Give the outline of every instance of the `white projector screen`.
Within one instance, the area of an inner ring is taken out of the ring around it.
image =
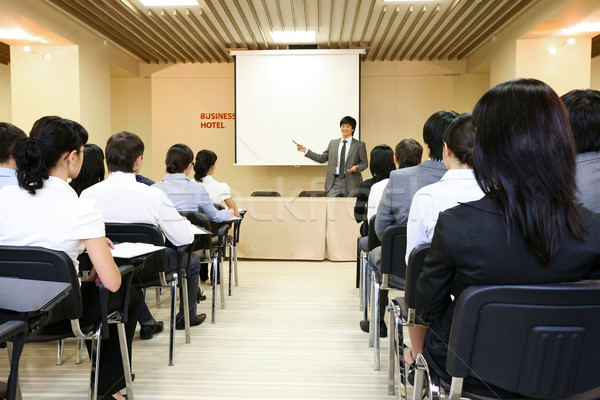
[[[292,50],[234,51],[235,61],[236,165],[319,165],[296,150],[295,141],[318,153],[323,152],[331,139],[340,137],[339,122],[344,116],[352,116],[358,121],[354,136],[359,139],[360,87],[360,54],[364,53],[364,49],[348,50]]]

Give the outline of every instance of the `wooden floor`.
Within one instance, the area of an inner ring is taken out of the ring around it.
[[[166,331],[147,341],[141,341],[137,333],[133,345],[134,395],[139,399],[391,399],[387,394],[387,340],[382,340],[381,371],[373,372],[373,352],[368,346],[368,335],[360,330],[358,323],[362,316],[358,306],[358,291],[355,287],[355,262],[341,262],[239,261],[239,287],[234,288],[233,297],[226,297],[226,310],[217,309],[216,324],[210,324],[210,293],[206,284],[208,299],[199,305],[199,312],[206,312],[209,318],[203,325],[192,328],[192,344],[185,344],[183,331],[176,331],[175,366],[168,367],[168,335]],[[75,342],[65,344],[64,365],[55,367],[56,344],[27,344],[21,360],[20,371],[24,399],[86,399],[90,365],[85,352],[83,365],[75,365]],[[155,308],[153,294],[149,294],[149,306],[157,319],[168,320],[169,296],[162,294],[162,308]],[[0,377],[4,380],[8,373],[7,352],[0,351]]]

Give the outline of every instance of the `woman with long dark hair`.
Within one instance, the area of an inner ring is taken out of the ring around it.
[[[230,188],[226,183],[215,180],[212,175],[214,174],[216,168],[217,156],[212,150],[202,150],[197,153],[194,168],[194,179],[205,188],[214,204],[220,204],[224,203],[226,207],[232,209],[236,217],[240,217],[239,211],[236,203],[232,196]]]
[[[83,162],[79,175],[70,181],[70,186],[75,190],[78,195],[80,195],[82,191],[95,184],[105,179],[104,153],[100,147],[94,144],[85,144],[83,152],[84,153]]]
[[[463,290],[473,285],[537,284],[555,282],[567,282],[600,278],[600,215],[577,205],[576,198],[575,171],[575,146],[566,110],[556,93],[545,83],[532,79],[520,79],[500,84],[489,90],[479,101],[473,110],[473,122],[476,132],[473,156],[475,177],[485,196],[480,200],[462,204],[440,213],[431,244],[416,290],[417,317],[429,326],[422,349],[413,347],[413,355],[422,351],[432,373],[444,382],[451,382],[445,367],[454,306]],[[496,398],[522,398],[518,393],[510,393],[469,376],[464,383],[464,391]]]
[[[89,280],[81,285],[84,308],[80,323],[84,326],[100,320],[97,284],[101,283],[114,294],[109,297],[109,311],[121,309],[124,296],[120,289],[121,276],[111,254],[105,235],[103,214],[94,201],[81,199],[67,183],[67,178],[75,178],[79,173],[83,160],[83,149],[88,137],[87,132],[79,123],[58,117],[44,117],[35,124],[28,139],[21,140],[15,147],[13,153],[18,169],[17,175],[19,186],[11,186],[0,191],[0,245],[37,246],[65,252],[73,261],[74,267],[78,268],[77,256],[86,249],[94,266],[89,276]],[[111,325],[109,338],[102,343],[98,388],[102,398],[124,399],[119,391],[125,387],[124,375],[116,326]],[[137,319],[138,297],[132,295],[129,307],[129,319],[126,325],[127,342],[131,358],[131,347]],[[57,329],[71,330],[68,321],[57,322]]]

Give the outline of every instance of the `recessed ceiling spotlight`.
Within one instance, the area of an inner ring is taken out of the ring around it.
[[[197,0],[139,0],[143,5],[147,7],[160,6],[166,6],[164,7],[173,6],[198,6],[199,4]]]
[[[550,47],[548,51],[550,55],[555,55],[557,53],[557,49],[553,47]]]
[[[31,52],[31,48],[28,46],[24,46],[23,50],[25,51],[23,52],[29,53]]]
[[[569,38],[566,43],[569,45],[573,45],[575,43],[575,39],[573,38]]]

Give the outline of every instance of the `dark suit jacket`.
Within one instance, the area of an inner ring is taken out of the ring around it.
[[[343,169],[348,169],[355,165],[358,165],[358,170],[352,173],[346,174],[346,187],[350,196],[355,196],[363,177],[360,173],[368,167],[366,147],[364,143],[356,139],[352,138],[349,148],[347,147],[346,165]],[[342,138],[332,140],[329,144],[327,149],[323,153],[318,154],[310,150],[306,152],[305,156],[317,162],[321,163],[328,162],[328,166],[325,184],[325,191],[329,191],[333,184],[337,164],[338,150]]]
[[[560,249],[548,265],[544,266],[528,248],[519,232],[513,228],[508,235],[498,208],[490,194],[480,200],[459,205],[440,213],[429,253],[424,262],[423,269],[416,287],[416,305],[418,318],[431,325],[425,338],[424,355],[429,364],[441,378],[450,383],[450,378],[446,372],[446,355],[455,303],[463,290],[472,285],[534,284],[577,281],[585,279],[600,279],[600,215],[581,207],[581,218],[585,231],[583,243],[567,232]],[[495,397],[481,382],[468,378],[465,382],[465,391]],[[501,398],[513,398],[507,392]]]

